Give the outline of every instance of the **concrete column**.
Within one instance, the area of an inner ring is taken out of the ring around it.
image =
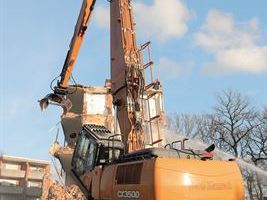
[[[27,193],[28,179],[30,167],[29,162],[26,162],[24,166],[25,172],[25,176],[23,182],[24,182],[23,187],[24,188],[23,191],[23,199],[27,200],[26,199]]]

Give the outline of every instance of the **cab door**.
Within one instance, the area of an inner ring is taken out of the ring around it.
[[[96,142],[87,136],[86,134],[82,133],[77,141],[76,147],[74,153],[72,161],[72,169],[75,174],[77,177],[81,177],[83,175],[87,172],[88,172],[94,169],[95,163],[97,150],[97,146]]]

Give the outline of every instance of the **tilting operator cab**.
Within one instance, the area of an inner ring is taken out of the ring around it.
[[[72,160],[72,170],[76,177],[79,177],[83,175],[87,172],[93,170],[95,166],[104,165],[110,164],[119,159],[120,155],[122,155],[124,150],[124,146],[120,139],[116,139],[121,135],[115,135],[111,133],[108,129],[103,126],[91,124],[88,124],[83,126],[78,138]]]

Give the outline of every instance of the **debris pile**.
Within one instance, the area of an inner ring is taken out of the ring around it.
[[[86,200],[86,198],[82,192],[77,185],[64,186],[58,183],[53,183],[50,187],[48,193],[46,197],[42,198],[42,200],[79,200]]]

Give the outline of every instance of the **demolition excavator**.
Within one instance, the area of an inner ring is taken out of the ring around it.
[[[114,112],[114,117],[118,127],[112,131],[107,127],[91,121],[83,125],[77,134],[72,134],[72,144],[74,148],[70,168],[75,180],[88,199],[103,200],[119,200],[128,199],[151,200],[244,200],[244,192],[241,174],[237,163],[233,160],[217,160],[213,158],[214,144],[204,150],[198,150],[186,147],[186,139],[164,144],[164,132],[158,130],[157,137],[152,133],[158,123],[157,119],[163,118],[162,112],[152,111],[156,114],[152,116],[149,104],[153,98],[157,104],[162,104],[162,86],[159,80],[151,78],[151,83],[147,84],[146,74],[148,69],[153,65],[152,61],[145,63],[142,52],[150,43],[145,44],[138,48],[136,42],[132,6],[130,0],[110,0],[110,68],[111,77],[108,88],[111,95]],[[75,93],[77,85],[69,86],[69,82],[72,77],[72,71],[94,9],[95,0],[84,0],[80,12],[71,43],[58,81],[55,87],[52,87],[53,92],[40,101],[41,108],[45,109],[50,103],[62,106],[65,114],[74,106],[72,99],[68,99],[69,93]]]

